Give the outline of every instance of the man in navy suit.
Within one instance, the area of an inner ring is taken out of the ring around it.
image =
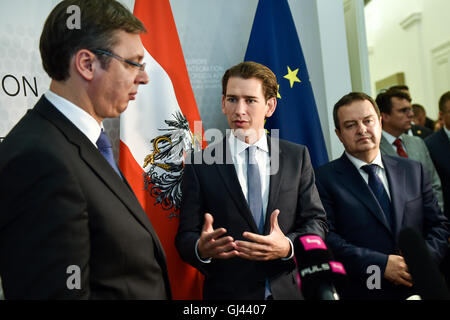
[[[438,263],[444,255],[447,247],[448,229],[447,220],[440,210],[429,180],[421,164],[412,160],[384,155],[380,153],[381,126],[380,112],[372,98],[362,93],[350,93],[336,103],[333,113],[336,133],[345,148],[345,153],[339,158],[319,168],[316,173],[316,182],[322,202],[326,211],[330,230],[326,239],[338,261],[342,261],[349,275],[349,285],[343,293],[343,298],[354,299],[404,299],[414,293],[413,281],[398,246],[397,239],[401,229],[407,227],[414,228],[422,234],[434,259]],[[373,270],[378,270],[381,277],[380,286],[368,286]]]
[[[438,131],[426,139],[425,143],[429,149],[431,158],[441,179],[444,202],[444,213],[448,219],[450,216],[450,90],[442,95],[439,101],[439,118],[443,120],[443,127]],[[450,287],[450,250],[449,250],[441,266],[447,280],[447,283]]]
[[[102,130],[102,120],[118,116],[127,108],[129,101],[134,99],[139,86],[148,83],[149,79],[142,62],[145,51],[139,36],[145,29],[142,23],[117,1],[105,0],[87,1],[67,0],[59,2],[47,19],[41,36],[40,49],[44,68],[52,79],[50,88],[10,132],[0,146],[0,274],[6,299],[169,299],[171,294],[164,251],[153,227],[130,187],[114,162],[110,146]],[[77,4],[81,13],[81,30],[66,28],[67,8]],[[105,149],[110,149],[107,159]]]
[[[431,157],[442,183],[442,189],[444,197],[444,212],[448,219],[450,216],[450,90],[441,96],[439,103],[439,117],[443,120],[444,124],[442,128],[431,136],[426,139],[425,142],[430,152]]]

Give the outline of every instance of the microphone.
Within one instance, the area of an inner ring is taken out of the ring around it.
[[[404,228],[399,235],[399,247],[407,265],[414,283],[414,286],[423,300],[450,300],[450,295],[438,268],[435,261],[433,260],[421,235],[415,230],[411,228]]]
[[[346,278],[346,273],[344,267],[341,263],[334,261],[333,257],[324,242],[322,238],[316,235],[303,235],[294,240],[294,245],[295,261],[297,265],[300,286],[299,286],[306,300],[339,300],[339,296],[336,290],[335,283],[340,290],[344,286]]]

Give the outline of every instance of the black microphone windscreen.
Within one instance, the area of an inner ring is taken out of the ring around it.
[[[406,263],[416,289],[423,300],[435,300],[450,299],[450,296],[442,276],[439,271],[438,267],[432,258],[422,237],[416,230],[409,228],[404,228],[399,235],[399,246]]]
[[[328,249],[323,239],[318,236],[314,235],[305,235],[301,236],[294,240],[294,252],[298,263],[302,266],[307,266],[312,264],[325,263],[333,260],[332,254]]]
[[[301,289],[306,300],[325,299],[328,293],[332,295],[331,290],[335,284],[339,291],[346,283],[346,273],[344,267],[341,263],[334,261],[332,253],[327,247],[322,238],[316,235],[303,235],[295,239],[293,243],[294,247],[295,259],[297,266],[301,285]],[[320,290],[321,285],[328,290],[324,290],[325,294]]]

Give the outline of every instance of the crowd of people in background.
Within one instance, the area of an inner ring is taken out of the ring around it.
[[[440,202],[440,206],[447,217],[450,217],[449,209],[450,203],[450,143],[449,139],[450,135],[450,91],[445,92],[440,96],[437,108],[439,111],[437,120],[433,120],[428,117],[425,109],[421,104],[415,103],[407,85],[397,85],[386,90],[395,96],[401,95],[399,91],[405,93],[409,98],[407,102],[408,108],[405,114],[405,120],[406,126],[402,136],[409,140],[411,136],[416,136],[422,139],[427,149],[423,149],[418,153],[414,152],[410,155],[412,159],[416,160],[422,163],[427,170],[433,183],[433,187]],[[384,91],[377,96],[380,97],[386,95]],[[432,162],[428,161],[430,157]],[[441,185],[439,188],[438,183]]]
[[[434,120],[428,117],[424,106],[418,103],[413,103],[412,106],[413,117],[411,122],[412,126],[411,130],[412,134],[420,137],[425,138],[430,135],[434,132],[442,128],[444,124],[443,118],[439,115],[438,119]],[[404,92],[408,94],[413,101],[413,98],[407,85],[396,85],[389,88],[391,90],[399,90]],[[417,130],[422,130],[421,132],[417,132]]]

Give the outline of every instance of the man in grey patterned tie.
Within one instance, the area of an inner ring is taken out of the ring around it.
[[[300,299],[301,295],[296,280],[296,274],[292,241],[301,234],[314,234],[324,237],[327,231],[325,214],[314,183],[314,173],[306,147],[269,137],[264,130],[265,118],[270,117],[276,109],[277,85],[276,78],[272,71],[263,65],[251,62],[243,62],[226,71],[223,78],[222,112],[226,115],[231,130],[225,138],[207,148],[200,158],[211,155],[215,161],[194,161],[199,158],[194,154],[190,163],[186,165],[184,173],[179,228],[176,238],[176,246],[183,259],[205,274],[204,299]]]

